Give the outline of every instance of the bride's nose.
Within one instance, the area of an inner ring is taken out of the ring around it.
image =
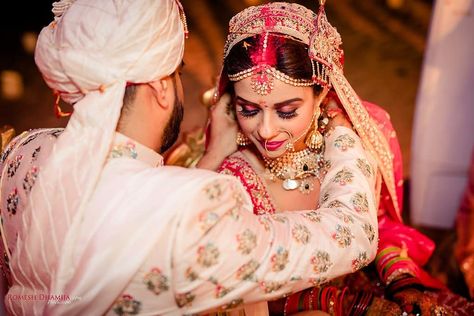
[[[271,139],[277,135],[277,129],[270,113],[264,113],[262,116],[260,123],[259,121],[258,132],[260,138],[265,139]]]

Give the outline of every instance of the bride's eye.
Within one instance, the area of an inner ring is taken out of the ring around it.
[[[283,119],[290,119],[295,117],[299,114],[296,113],[296,109],[294,109],[290,111],[280,111],[282,110],[277,111],[278,116]]]
[[[251,117],[255,115],[259,112],[259,109],[257,107],[246,105],[238,105],[238,107],[237,112],[244,117]]]

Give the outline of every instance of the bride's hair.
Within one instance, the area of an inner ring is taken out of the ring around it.
[[[275,58],[275,68],[281,72],[289,76],[294,79],[301,79],[312,80],[313,72],[311,60],[308,56],[308,46],[300,42],[287,37],[284,37],[277,34],[272,34],[268,39],[268,47],[272,47],[273,58]],[[236,44],[230,51],[224,62],[223,74],[234,74],[249,69],[255,65],[252,61],[252,53],[258,50],[262,49],[261,45],[262,41],[261,37],[265,35],[255,35],[255,36],[247,38]],[[322,91],[322,87],[317,84],[313,86],[316,96]],[[233,93],[232,83],[228,87]],[[319,66],[315,62],[315,67]]]

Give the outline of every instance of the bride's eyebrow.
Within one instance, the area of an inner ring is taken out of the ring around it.
[[[237,96],[236,99],[236,101],[239,101],[244,103],[248,103],[248,104],[260,107],[260,104],[249,101],[239,96]]]
[[[294,102],[299,101],[304,101],[300,98],[293,98],[291,99],[276,103],[274,105],[275,108],[278,109]]]

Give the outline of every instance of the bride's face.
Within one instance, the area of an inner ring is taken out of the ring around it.
[[[305,148],[305,137],[310,127],[315,110],[315,106],[319,106],[319,97],[314,95],[313,87],[296,87],[278,80],[274,79],[273,83],[274,85],[273,90],[268,94],[263,96],[254,91],[251,86],[251,77],[239,81],[234,84],[235,96],[235,104],[238,122],[243,134],[249,138],[261,154],[263,156],[274,158],[282,155],[285,151],[285,145],[290,141],[294,142],[294,147],[297,151]]]

